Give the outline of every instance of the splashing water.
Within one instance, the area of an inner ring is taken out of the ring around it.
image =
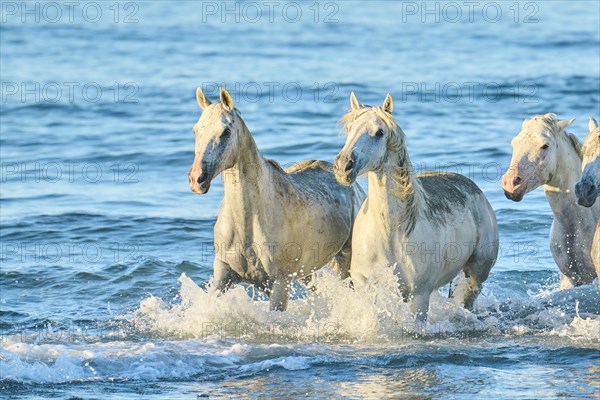
[[[314,289],[291,301],[286,312],[269,311],[268,301],[256,300],[254,293],[248,296],[248,290],[239,285],[219,296],[209,285],[206,290],[199,287],[183,273],[179,279],[181,286],[178,303],[169,305],[159,298],[150,297],[142,301],[139,308],[130,318],[139,328],[162,336],[181,338],[233,337],[252,342],[290,342],[307,343],[321,341],[344,343],[387,343],[421,335],[432,336],[497,334],[504,332],[534,330],[550,335],[557,334],[594,341],[600,339],[592,334],[598,331],[599,317],[589,315],[584,319],[570,312],[569,304],[583,301],[588,309],[598,304],[598,292],[593,286],[577,289],[565,297],[563,292],[556,294],[549,292],[540,294],[529,304],[501,311],[505,306],[492,297],[481,297],[474,312],[466,310],[452,298],[447,298],[436,292],[432,294],[428,319],[425,324],[415,321],[398,289],[397,279],[391,269],[380,269],[372,275],[364,288],[354,289],[326,269],[315,275]],[[520,310],[524,307],[530,312],[524,315]]]
[[[527,299],[508,299],[500,301],[490,293],[479,297],[474,312],[466,311],[455,300],[433,293],[428,320],[425,325],[416,323],[399,292],[396,278],[390,269],[382,269],[371,277],[366,287],[355,290],[327,269],[317,273],[314,279],[314,290],[295,293],[286,312],[270,311],[268,301],[250,288],[237,286],[219,296],[209,285],[202,289],[185,274],[179,276],[180,291],[171,302],[152,296],[144,299],[135,310],[109,322],[120,329],[112,335],[87,335],[85,339],[73,340],[49,327],[44,340],[39,337],[7,336],[0,350],[2,381],[24,383],[181,379],[200,375],[212,379],[250,376],[258,372],[278,368],[291,371],[308,369],[315,365],[345,363],[383,365],[410,357],[431,361],[427,349],[442,339],[446,346],[457,340],[477,343],[514,338],[541,340],[567,340],[584,347],[598,350],[600,342],[600,293],[594,285],[564,291],[546,290]]]

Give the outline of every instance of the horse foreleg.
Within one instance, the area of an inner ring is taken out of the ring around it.
[[[273,282],[271,289],[270,296],[270,309],[273,311],[285,311],[287,307],[288,300],[289,294],[289,289],[291,284],[288,280],[281,278],[276,278]]]
[[[229,265],[219,259],[217,254],[215,258],[213,265],[214,276],[213,283],[213,287],[220,293],[222,293],[228,289],[233,285],[240,282],[241,278]]]

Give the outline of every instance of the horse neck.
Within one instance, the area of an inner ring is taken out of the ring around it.
[[[375,213],[375,218],[381,219],[386,229],[393,230],[400,228],[405,234],[409,234],[414,226],[423,197],[422,188],[415,175],[408,155],[404,148],[401,153],[389,153],[388,160],[379,171],[368,172],[368,181],[369,210]]]
[[[559,147],[560,151],[557,163],[557,168],[554,172],[550,181],[544,185],[544,191],[551,207],[555,215],[569,215],[573,212],[577,212],[576,197],[573,189],[581,176],[581,157],[578,152],[574,147],[569,138],[565,135],[563,139],[565,143]]]
[[[268,167],[267,163],[260,153],[256,144],[244,122],[240,129],[238,142],[239,146],[237,161],[232,167],[223,172],[224,182],[224,199],[236,216],[236,221],[240,222],[253,219],[256,215],[264,212],[266,202],[263,201],[271,186],[269,177],[271,172]]]

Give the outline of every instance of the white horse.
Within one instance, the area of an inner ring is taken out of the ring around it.
[[[331,164],[321,161],[303,161],[283,171],[276,162],[262,157],[230,94],[223,87],[220,92],[220,102],[212,104],[199,87],[196,92],[198,104],[204,111],[193,129],[195,136],[195,160],[188,174],[190,188],[194,193],[203,194],[209,190],[212,179],[223,172],[224,186],[224,198],[214,229],[214,237],[216,252],[214,263],[214,287],[221,292],[239,281],[247,281],[270,294],[270,306],[272,310],[286,310],[289,288],[292,281],[309,275],[335,257],[343,278],[347,277],[350,265],[352,224],[365,196],[360,186],[344,187],[336,181]]]
[[[583,173],[581,178],[575,188],[576,195],[578,199],[578,203],[586,207],[592,207],[600,193],[600,128],[594,119],[590,116],[589,121],[589,133],[582,148],[583,159],[582,166]],[[591,257],[595,266],[599,287],[600,285],[600,218],[597,223],[594,237],[592,245]]]
[[[471,308],[497,257],[498,249],[498,234],[495,213],[481,190],[470,180],[459,174],[430,172],[414,175],[405,144],[405,135],[392,116],[393,101],[389,93],[381,107],[362,106],[352,92],[350,99],[352,108],[341,120],[347,133],[346,144],[335,159],[335,172],[338,180],[347,185],[352,184],[358,176],[366,173],[368,177],[368,196],[361,208],[354,225],[352,243],[353,253],[350,272],[354,284],[363,286],[374,269],[393,267],[404,299],[410,302],[411,311],[420,322],[426,320],[431,293],[452,280],[462,271],[467,279],[461,279],[459,289],[464,307]]]
[[[564,130],[575,120],[559,121],[555,114],[538,115],[524,121],[520,133],[512,139],[513,152],[510,166],[502,179],[502,187],[507,198],[519,202],[525,194],[543,185],[545,193],[554,215],[550,236],[550,246],[553,257],[561,273],[560,289],[592,283],[596,274],[591,258],[592,238],[600,212],[600,204],[587,208],[578,206],[573,189],[581,176],[581,146],[576,137]]]

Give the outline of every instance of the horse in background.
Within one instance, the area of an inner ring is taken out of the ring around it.
[[[592,207],[600,193],[600,128],[594,118],[589,117],[589,133],[583,145],[582,150],[583,159],[582,162],[582,174],[581,178],[575,187],[575,191],[579,204],[586,207]],[[592,245],[591,256],[594,264],[600,287],[600,218],[597,223]]]
[[[581,177],[582,156],[580,143],[574,135],[567,133],[566,129],[574,120],[559,120],[555,114],[537,115],[523,121],[521,130],[512,140],[513,153],[509,168],[502,178],[502,187],[507,198],[519,202],[528,193],[542,185],[554,216],[550,232],[550,246],[553,257],[561,273],[560,289],[564,289],[591,283],[597,277],[591,256],[592,239],[600,213],[600,204],[587,208],[578,206],[574,190],[577,182]]]
[[[224,197],[214,229],[215,253],[213,286],[220,292],[234,284],[245,280],[270,294],[270,309],[284,311],[287,306],[289,289],[292,281],[308,276],[335,257],[343,279],[349,275],[353,222],[365,195],[359,185],[343,186],[337,182],[330,163],[313,160],[302,161],[284,171],[276,162],[263,158],[249,130],[226,89],[220,88],[220,102],[212,103],[198,87],[196,95],[198,104],[203,111],[193,129],[195,137],[195,159],[188,173],[189,186],[192,192],[199,194],[207,193],[214,178],[223,173]]]

